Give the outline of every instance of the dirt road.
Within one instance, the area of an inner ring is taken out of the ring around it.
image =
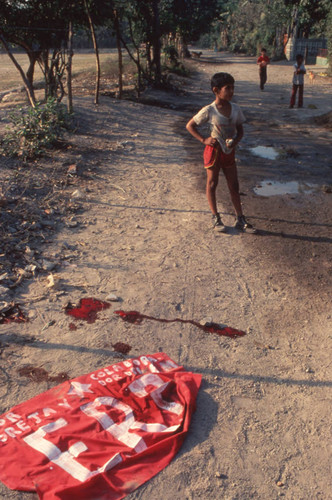
[[[312,119],[328,111],[329,88],[322,77],[311,86],[305,81],[305,108],[288,110],[292,68],[290,63],[273,63],[268,69],[267,90],[260,92],[255,59],[204,52],[200,60],[192,62],[194,77],[183,80],[183,95],[150,92],[146,99],[156,99],[164,108],[102,97],[100,106],[95,109],[90,98],[77,98],[75,104],[80,116],[80,132],[71,139],[73,149],[61,152],[49,160],[53,166],[75,163],[84,171],[66,191],[80,190],[74,201],[81,207],[70,221],[57,222],[57,230],[44,246],[44,258],[55,263],[56,289],[47,288],[46,274],[24,283],[16,296],[31,317],[27,324],[1,325],[2,400],[1,412],[51,387],[50,382],[32,382],[18,375],[17,369],[29,364],[43,368],[53,375],[64,371],[72,378],[119,360],[111,345],[121,341],[133,347],[128,357],[163,351],[188,370],[204,375],[190,433],[176,459],[156,477],[127,497],[132,500],[258,499],[327,500],[331,497],[331,304],[331,193],[331,132],[316,125]],[[202,146],[185,131],[185,124],[195,111],[213,100],[208,78],[217,71],[231,72],[236,80],[236,100],[246,114],[245,136],[237,154],[244,212],[260,231],[260,235],[236,234],[232,229],[234,215],[225,184],[221,178],[218,196],[222,217],[229,230],[227,234],[215,234],[210,227],[210,216],[204,192],[204,173],[201,163]],[[71,331],[62,307],[69,301],[74,303],[84,296],[104,299],[112,292],[121,299],[121,308],[163,318],[208,319],[247,331],[247,336],[234,340],[205,334],[190,324],[146,322],[139,326],[123,323],[112,313],[120,304],[100,314],[94,325],[80,324],[78,331]],[[275,182],[298,182],[300,193],[260,196],[266,180],[269,187]],[[250,151],[257,146],[273,146],[279,154],[276,160],[263,159]],[[0,498],[13,500],[35,498],[29,494],[10,491],[0,484]]]

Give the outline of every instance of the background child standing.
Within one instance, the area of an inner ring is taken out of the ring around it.
[[[268,56],[267,57],[266,49],[262,47],[261,51],[261,55],[258,57],[257,62],[258,66],[259,65],[260,88],[262,90],[264,90],[264,85],[266,84],[267,78],[267,66],[270,62],[270,60]]]
[[[303,63],[304,59],[302,55],[298,54],[296,57],[296,62],[294,66],[293,82],[292,91],[290,102],[290,108],[294,107],[296,100],[297,89],[299,91],[298,102],[298,108],[303,108],[303,102],[304,80],[304,74],[306,74],[306,70]]]
[[[234,79],[229,73],[216,73],[211,80],[211,88],[215,96],[215,101],[211,104],[202,108],[186,125],[187,130],[198,140],[205,145],[204,154],[204,165],[207,175],[206,193],[213,220],[213,228],[224,233],[226,229],[217,210],[216,193],[220,169],[223,171],[230,193],[232,201],[237,217],[235,223],[237,229],[255,232],[253,226],[247,222],[242,212],[237,171],[235,160],[235,147],[243,137],[243,125],[245,118],[239,106],[231,102],[234,92]],[[212,134],[208,137],[204,137],[198,132],[197,127],[206,123],[210,124]]]

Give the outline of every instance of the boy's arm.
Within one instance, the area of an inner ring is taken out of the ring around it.
[[[216,139],[211,137],[205,138],[199,133],[197,129],[197,125],[194,120],[193,118],[187,123],[186,128],[193,137],[203,144],[212,146],[216,144],[217,140]]]
[[[235,147],[241,140],[244,134],[243,126],[242,124],[238,124],[237,126],[236,124],[237,133],[236,137],[234,139],[233,146],[231,147]]]

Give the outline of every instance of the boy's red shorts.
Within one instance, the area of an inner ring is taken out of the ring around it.
[[[235,149],[232,149],[232,152],[229,154],[225,154],[222,150],[219,144],[215,146],[206,145],[204,151],[203,155],[204,161],[204,168],[210,168],[216,166],[220,168],[226,168],[231,167],[235,165]]]

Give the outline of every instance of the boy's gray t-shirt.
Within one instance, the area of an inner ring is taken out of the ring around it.
[[[303,63],[299,66],[296,62],[293,67],[294,67],[293,84],[298,85],[303,85],[304,83],[304,74],[298,74],[295,72],[299,69],[305,73],[306,73],[306,69]]]
[[[217,139],[222,149],[225,154],[229,154],[233,151],[225,145],[225,140],[228,139],[235,138],[237,134],[237,125],[241,125],[245,122],[245,118],[241,109],[237,104],[231,102],[231,114],[229,118],[226,117],[219,112],[214,101],[213,103],[202,108],[193,118],[197,126],[199,126],[207,123],[210,124],[211,130],[211,137]]]

